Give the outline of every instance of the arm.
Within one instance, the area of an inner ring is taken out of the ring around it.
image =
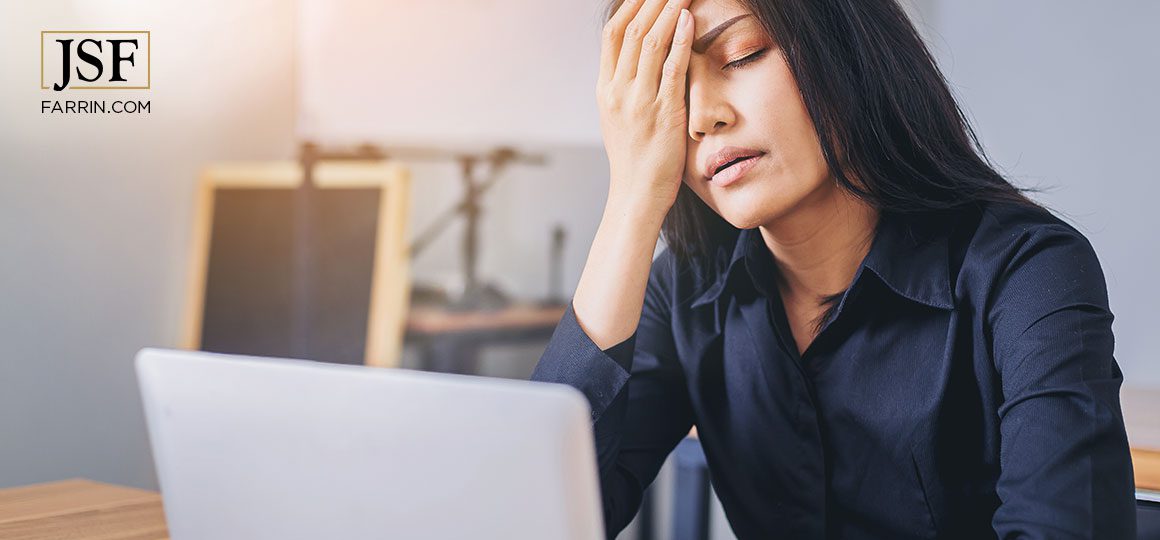
[[[689,430],[693,422],[683,372],[677,362],[669,315],[669,266],[672,262],[670,253],[664,252],[652,263],[647,275],[647,286],[642,284],[644,298],[638,309],[638,324],[630,326],[631,335],[605,350],[598,346],[583,328],[577,316],[577,301],[571,302],[532,376],[533,380],[563,383],[576,387],[586,395],[592,407],[605,524],[608,537],[612,538],[628,524],[639,509],[644,489],[654,480],[666,457]]]
[[[1119,390],[1123,377],[1113,355],[1114,344],[1104,276],[1093,249],[1082,235],[1060,224],[1028,230],[994,291],[989,315],[995,365],[1000,378],[1004,403],[1000,406],[1001,471],[996,490],[1001,501],[992,522],[1000,538],[1135,538],[1135,503],[1131,461],[1119,401]]]
[[[688,134],[685,101],[686,75],[694,29],[691,14],[684,8],[690,0],[636,0],[621,4],[604,27],[596,94],[610,167],[609,199],[574,297],[533,375],[534,380],[568,383],[585,393],[592,407],[606,530],[611,538],[628,523],[639,507],[643,490],[652,481],[664,459],[692,422],[682,373],[676,361],[669,316],[664,272],[652,259],[664,217],[674,203],[684,175]]]

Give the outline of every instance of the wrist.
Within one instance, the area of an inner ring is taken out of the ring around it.
[[[609,195],[606,202],[602,221],[626,225],[638,229],[659,231],[672,203],[656,199],[636,197],[636,198]]]

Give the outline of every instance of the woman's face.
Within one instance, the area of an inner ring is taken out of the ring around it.
[[[688,142],[684,182],[710,207],[736,228],[750,228],[769,224],[812,201],[826,197],[836,188],[823,157],[818,140],[795,81],[778,45],[774,43],[746,8],[732,0],[694,0],[689,8],[695,22],[694,48],[688,68]],[[750,168],[730,183],[728,169],[711,180],[706,170],[715,153],[726,147],[739,147],[758,151],[762,154],[751,163],[732,166]],[[731,19],[732,24],[710,41],[700,39]]]

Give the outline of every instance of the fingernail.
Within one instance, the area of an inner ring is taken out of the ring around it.
[[[682,8],[678,21],[678,27],[682,29],[686,28],[688,23],[689,14],[688,9]]]

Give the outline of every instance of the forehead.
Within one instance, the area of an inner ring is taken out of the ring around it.
[[[698,36],[728,19],[741,14],[749,13],[748,8],[736,0],[693,0],[688,9],[693,16],[696,24],[696,32]]]
[[[726,0],[694,0],[690,7],[695,24],[692,52],[695,55],[705,54],[717,47],[725,47],[729,43],[735,42],[747,35],[752,35],[752,30],[760,27],[749,10],[736,1]]]

